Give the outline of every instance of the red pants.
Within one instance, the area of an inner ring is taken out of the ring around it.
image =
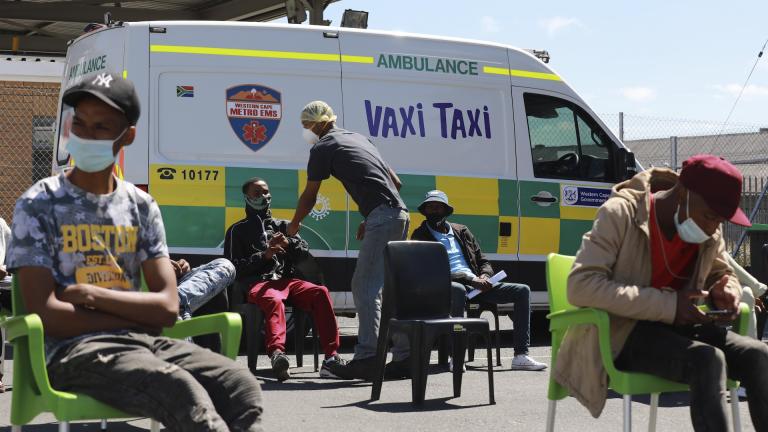
[[[293,306],[309,313],[312,318],[319,337],[321,348],[326,356],[334,355],[340,345],[338,327],[328,291],[326,287],[298,279],[293,278],[271,281],[264,281],[254,284],[249,291],[248,301],[258,305],[265,315],[265,341],[267,353],[271,354],[275,349],[285,352],[286,332],[285,309],[283,301],[287,299]]]

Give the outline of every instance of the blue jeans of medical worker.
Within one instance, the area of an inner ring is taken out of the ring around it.
[[[228,259],[220,258],[195,268],[180,277],[178,281],[179,309],[180,318],[184,320],[191,318],[194,312],[234,282],[236,274],[234,266]]]
[[[364,238],[362,240],[351,284],[351,288],[359,322],[357,343],[355,347],[354,360],[360,360],[372,357],[376,354],[377,342],[381,316],[381,308],[382,290],[384,282],[384,249],[389,241],[404,240],[407,236],[409,224],[409,216],[405,210],[391,207],[386,204],[382,204],[370,212],[366,219]],[[394,360],[402,360],[408,356],[409,350],[407,336],[393,335],[394,346],[392,350]]]

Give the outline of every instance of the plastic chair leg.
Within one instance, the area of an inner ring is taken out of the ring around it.
[[[448,359],[449,355],[448,348],[448,338],[451,336],[443,335],[438,340],[438,365],[444,366],[448,364]]]
[[[383,383],[386,363],[387,346],[389,339],[388,325],[381,325],[379,332],[379,336],[377,345],[376,364],[376,370],[372,385],[371,396],[372,401],[379,400]]]
[[[11,432],[21,432],[22,428],[20,425],[12,425],[11,428]]]
[[[488,335],[487,354],[488,373],[489,385],[489,402],[491,405],[495,405],[495,395],[493,375],[493,364],[490,343],[490,335]]]
[[[461,390],[463,374],[464,356],[467,345],[467,340],[472,336],[468,336],[465,331],[460,333],[453,333],[453,349],[452,353],[453,369],[452,376],[453,374],[453,390],[454,398],[457,398],[461,396]]]
[[[294,340],[296,360],[297,367],[303,367],[304,339],[306,328],[306,316],[305,312],[293,306],[292,311],[294,318]]]
[[[473,334],[468,336],[467,345],[467,362],[472,362],[474,361],[476,345],[476,335]]]
[[[631,395],[623,395],[623,409],[624,413],[623,420],[623,432],[631,432],[631,404],[632,400],[631,399]]]
[[[557,400],[549,400],[548,403],[547,415],[546,426],[546,432],[554,432],[554,427],[556,411],[556,406]]]
[[[319,367],[319,340],[317,331],[313,322],[312,331],[312,339],[314,359],[314,371],[318,373]]]
[[[656,393],[652,393],[650,399],[649,427],[648,428],[649,432],[655,432],[656,428],[658,407],[660,394]]]
[[[150,427],[150,431],[153,432],[160,432],[160,423],[157,421],[153,419],[151,421]]]
[[[467,362],[473,362],[475,357],[476,342],[477,336],[476,334],[469,334],[467,341]],[[468,304],[466,314],[467,318],[479,318],[482,312],[477,304]],[[479,309],[473,309],[472,306],[477,306]]]
[[[262,343],[261,338],[261,328],[263,321],[263,317],[257,305],[247,303],[243,305],[243,313],[245,317],[244,321],[246,344],[247,364],[250,371],[255,374],[257,366],[259,350]]]
[[[730,390],[732,413],[732,417],[734,429],[735,432],[739,432],[742,430],[741,425],[740,412],[739,407],[739,403],[738,388],[734,388]]]
[[[58,431],[61,432],[69,432],[69,422],[60,422],[58,426]]]
[[[108,423],[106,419],[102,419],[100,423],[100,430],[102,431],[106,431],[108,428]]]
[[[425,349],[422,342],[423,336],[423,329],[417,329],[409,335],[410,343],[410,367],[411,371],[412,403],[415,405],[422,405],[425,398],[427,375],[427,369],[429,361],[429,356],[424,356]]]
[[[496,365],[500,367],[502,366],[501,359],[501,355],[500,350],[501,346],[500,337],[500,329],[499,318],[498,313],[494,313],[495,325],[495,332],[496,354]]]

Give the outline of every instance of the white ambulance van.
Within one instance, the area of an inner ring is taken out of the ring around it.
[[[119,167],[125,179],[150,191],[161,207],[171,253],[197,263],[222,255],[226,227],[245,216],[241,184],[250,177],[260,176],[270,183],[274,217],[290,219],[305,182],[309,147],[302,139],[299,112],[306,103],[319,99],[327,101],[337,113],[339,126],[369,136],[403,181],[402,195],[411,215],[411,232],[424,220],[416,209],[428,190],[445,190],[456,212],[449,220],[469,226],[497,270],[505,269],[509,280],[530,284],[534,308],[547,309],[544,261],[548,252],[575,253],[597,210],[608,196],[612,185],[635,173],[635,159],[561,76],[526,51],[499,44],[439,37],[342,28],[251,23],[177,21],[124,23],[81,36],[69,45],[62,90],[106,71],[117,71],[135,83],[143,107],[135,142],[119,156]],[[349,284],[359,246],[354,234],[362,216],[339,182],[333,179],[323,182],[317,204],[301,229],[322,269],[338,313],[354,312]],[[62,106],[53,164],[60,168],[69,164],[66,143],[73,109]]]

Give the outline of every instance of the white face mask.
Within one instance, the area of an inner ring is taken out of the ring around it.
[[[684,242],[694,244],[701,244],[710,238],[696,223],[690,216],[689,207],[690,193],[689,191],[686,200],[686,211],[687,219],[682,223],[679,222],[679,212],[680,208],[679,205],[675,213],[674,218],[675,225],[679,236]]]
[[[306,129],[305,127],[302,134],[303,138],[308,144],[313,145],[317,143],[320,139],[317,134],[316,134],[310,129]]]
[[[113,152],[113,145],[117,141],[126,133],[126,128],[118,137],[113,140],[101,140],[83,139],[71,132],[66,145],[68,151],[74,160],[74,164],[79,170],[90,173],[101,171],[115,163],[115,156]]]

